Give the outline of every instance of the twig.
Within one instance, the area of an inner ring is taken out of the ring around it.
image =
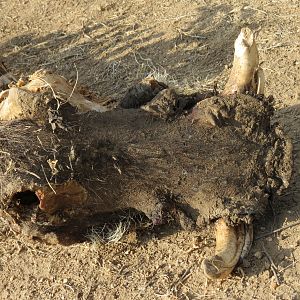
[[[277,274],[277,269],[276,265],[275,265],[273,260],[269,253],[267,251],[264,245],[265,244],[262,244],[263,250],[267,257],[271,265],[271,269],[273,273],[275,279],[278,286],[280,285],[280,281]]]
[[[51,189],[54,193],[55,195],[56,193],[56,192],[49,181],[46,175],[43,165],[41,164],[42,169],[47,183]]]
[[[283,43],[277,43],[277,44],[269,46],[269,47],[264,48],[265,51],[268,50],[276,48],[283,47],[287,46],[287,44]]]
[[[53,94],[53,96],[58,102],[60,101],[56,98],[58,97],[50,83],[45,80],[44,78],[38,77],[37,78],[39,79],[45,83],[46,83],[46,86],[49,86]]]
[[[185,270],[183,274],[176,280],[171,284],[171,286],[170,290],[172,293],[177,292],[177,289],[178,285],[182,284],[192,275],[191,271],[191,267],[189,267],[189,268]]]
[[[39,137],[38,135],[37,138],[43,150],[47,151],[44,147],[40,138]]]
[[[42,64],[41,63],[41,67],[45,67],[49,65],[52,65],[56,63],[61,61],[61,60],[70,58],[75,57],[77,56],[76,61],[83,59],[87,57],[87,55],[79,55],[78,53],[74,53],[72,54],[66,55],[50,62],[46,62]]]
[[[205,39],[203,40],[207,39],[207,37],[198,35],[195,35],[189,34],[181,29],[177,28],[179,29],[177,29],[180,34],[183,35],[187,36],[188,37],[200,39]]]
[[[76,70],[76,78],[75,83],[71,92],[69,96],[66,101],[67,102],[69,101],[73,94],[76,88],[78,81],[78,76],[79,78],[78,72],[78,70],[75,63],[74,66]]]
[[[273,231],[275,227],[276,220],[276,216],[274,208],[272,204],[272,201],[269,201],[269,204],[272,212],[273,218],[273,223],[271,229],[271,231]]]
[[[35,177],[38,179],[41,179],[41,177],[34,173],[25,169],[19,168],[18,170],[22,172],[22,171]]]
[[[5,154],[10,156],[11,154],[8,152],[0,150],[1,155],[2,154]]]
[[[288,268],[293,267],[295,266],[295,262],[294,261],[288,265],[284,268],[277,272],[280,273],[281,273],[288,269]]]
[[[249,6],[244,6],[243,9],[246,10],[254,10],[262,13],[266,15],[268,15],[268,13],[266,11],[262,10]]]
[[[163,18],[159,20],[162,21],[169,21],[173,20],[177,21],[184,18],[188,17],[192,17],[198,15],[196,14],[185,14],[187,15],[182,15],[177,17]]]
[[[288,225],[277,229],[270,232],[257,237],[257,238],[254,239],[256,240],[266,237],[275,233],[280,232],[289,228],[294,227],[298,225],[300,225],[300,221],[297,222],[293,224]]]

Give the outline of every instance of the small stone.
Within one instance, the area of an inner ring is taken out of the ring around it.
[[[250,264],[249,260],[245,259],[244,258],[242,263],[245,268],[249,268],[251,264]]]
[[[254,254],[254,256],[258,259],[262,259],[263,255],[262,251],[256,251]]]
[[[281,239],[282,240],[284,240],[289,236],[283,233],[280,235]]]
[[[275,289],[274,290],[279,286],[273,277],[270,284],[271,289]]]
[[[134,23],[132,27],[133,30],[135,30],[139,28],[139,24],[138,23]]]
[[[270,277],[270,273],[269,270],[263,270],[262,274],[262,278],[267,279],[271,278]]]
[[[264,268],[265,270],[269,270],[270,268],[270,263],[269,262],[265,262],[264,264]]]
[[[277,260],[281,261],[285,260],[285,254],[283,253],[279,253],[277,256]]]
[[[272,240],[272,237],[268,237],[267,236],[266,241],[271,242],[272,242],[273,238]]]

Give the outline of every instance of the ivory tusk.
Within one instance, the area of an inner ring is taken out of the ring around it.
[[[258,96],[264,94],[265,82],[265,78],[263,69],[259,67],[256,71],[255,74],[255,83],[254,90]]]
[[[233,65],[228,81],[225,86],[224,90],[222,94],[227,95],[238,93],[244,93],[248,91],[253,88],[254,78],[256,70],[258,70],[259,66],[259,59],[257,47],[255,40],[254,33],[251,29],[246,27],[241,29],[241,31],[235,42],[234,47],[235,48]],[[256,92],[255,88],[252,92]]]

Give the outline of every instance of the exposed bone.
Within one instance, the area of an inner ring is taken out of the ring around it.
[[[36,101],[34,101],[34,96],[26,91],[15,87],[13,87],[8,90],[3,91],[0,95],[0,120],[2,121],[6,120],[7,121],[17,119],[29,118],[30,116],[29,111],[32,111],[35,105]]]
[[[262,94],[264,90],[264,79],[263,72],[261,68],[259,68],[259,59],[258,52],[255,40],[254,31],[246,27],[242,28],[240,33],[234,44],[235,49],[233,65],[228,81],[223,91],[223,95],[228,95],[236,93],[244,93],[248,91],[252,92],[256,94]]]
[[[222,279],[228,276],[232,271],[236,265],[239,261],[241,257],[243,258],[248,252],[252,244],[253,236],[252,224],[241,223],[235,226],[231,226],[226,223],[224,219],[219,219],[216,223],[216,245],[215,254],[213,257],[203,260],[202,267],[206,276],[211,279]]]
[[[66,81],[66,79],[61,76],[49,72],[44,70],[39,70],[29,77],[29,82],[26,84],[18,82],[17,86],[12,87],[8,90],[4,91],[0,94],[0,120],[27,119],[34,118],[34,115],[40,113],[36,109],[43,110],[36,106],[42,94],[47,92],[59,102],[59,103],[64,104],[68,102],[71,105],[76,108],[78,113],[90,111],[104,112],[108,110],[107,108],[100,104],[88,100]],[[43,104],[45,107],[47,102],[47,97],[45,97]],[[40,101],[38,105],[42,105]]]
[[[32,92],[39,92],[40,90],[47,89],[51,88],[56,97],[64,102],[67,102],[78,109],[79,112],[93,111],[104,112],[108,110],[100,104],[87,100],[83,95],[79,93],[69,84],[65,78],[59,75],[50,72],[45,70],[39,70],[29,77],[29,83],[21,88],[28,90]]]

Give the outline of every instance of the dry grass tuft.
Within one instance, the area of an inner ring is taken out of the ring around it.
[[[124,235],[128,230],[130,225],[130,221],[131,220],[127,219],[114,224],[105,224],[104,226],[100,227],[92,227],[88,234],[86,236],[89,241],[95,246],[99,246],[106,243],[117,243],[121,240]]]

